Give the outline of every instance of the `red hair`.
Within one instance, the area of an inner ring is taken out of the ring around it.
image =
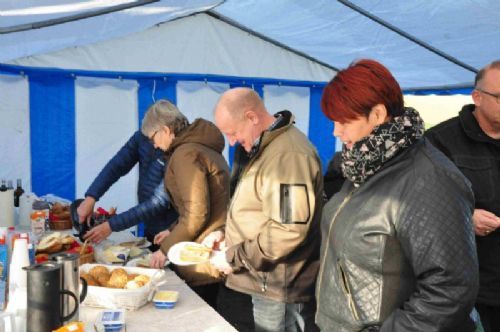
[[[361,115],[367,117],[374,106],[378,104],[384,104],[390,116],[397,116],[402,114],[404,105],[402,92],[398,83],[388,69],[378,62],[373,60],[363,59],[352,63],[348,68],[338,72],[336,76],[328,83],[323,92],[321,102],[321,107],[324,114],[333,121],[344,123],[359,118]]]

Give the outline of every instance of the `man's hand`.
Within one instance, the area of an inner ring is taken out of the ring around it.
[[[170,231],[168,230],[164,230],[155,235],[153,242],[156,245],[160,245],[164,238],[166,238],[170,233]]]
[[[112,232],[112,231],[108,221],[107,223],[107,221],[103,223],[94,227],[90,230],[84,235],[84,239],[88,239],[92,242],[97,244],[101,242],[107,238]]]
[[[213,254],[210,259],[210,263],[211,263],[213,267],[227,275],[232,273],[233,271],[232,267],[230,265],[227,261],[225,255],[225,250],[221,250],[223,251],[214,251]]]
[[[473,220],[474,228],[476,235],[481,236],[485,236],[496,230],[500,225],[500,218],[494,214],[488,211],[481,209],[475,209],[473,215]]]
[[[88,223],[93,214],[94,210],[94,206],[96,201],[93,197],[87,196],[81,203],[77,209],[77,211],[79,218],[79,222],[82,223],[85,221]]]
[[[206,236],[203,240],[201,244],[210,248],[214,250],[224,250],[225,248],[225,234],[223,231],[219,230],[211,233]]]
[[[153,253],[150,261],[150,265],[152,268],[163,269],[164,266],[166,261],[166,256],[161,250],[157,250],[157,251]]]

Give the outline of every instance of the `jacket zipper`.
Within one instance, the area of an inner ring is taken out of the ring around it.
[[[347,203],[350,200],[355,189],[352,189],[346,197],[345,197],[340,206],[333,217],[329,227],[328,234],[326,239],[329,239],[331,234],[332,229],[338,215]],[[326,257],[327,255],[328,247],[325,247],[324,253],[320,263],[320,270],[318,276],[319,279],[318,286],[322,286],[322,278],[323,276]],[[320,299],[320,295],[319,288],[321,287],[317,287],[316,292],[316,296],[317,300],[316,305],[317,306],[316,311],[316,319],[317,321],[317,316],[319,312]]]

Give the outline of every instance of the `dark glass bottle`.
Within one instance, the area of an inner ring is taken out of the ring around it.
[[[24,192],[23,188],[22,187],[22,183],[21,179],[17,179],[17,186],[15,190],[14,191],[14,205],[15,207],[19,207],[19,203],[20,197]]]

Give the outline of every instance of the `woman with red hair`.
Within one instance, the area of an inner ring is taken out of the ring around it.
[[[361,60],[340,71],[325,88],[322,97],[322,109],[325,115],[334,122],[334,135],[343,142],[341,168],[346,180],[340,192],[333,196],[323,210],[321,257],[316,296],[318,305],[316,321],[322,331],[474,331],[474,322],[470,317],[478,287],[478,267],[471,219],[474,199],[469,183],[454,165],[423,137],[424,125],[417,111],[404,106],[402,93],[398,83],[386,67],[373,60]]]

